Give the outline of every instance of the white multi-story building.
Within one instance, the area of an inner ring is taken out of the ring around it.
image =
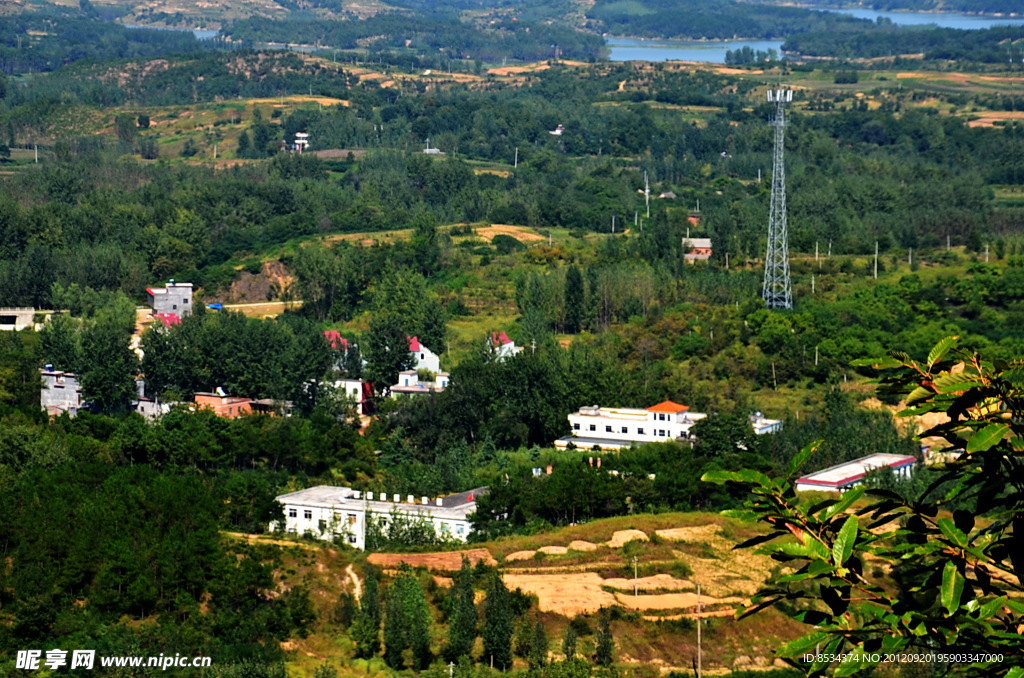
[[[485,492],[485,487],[431,500],[425,496],[417,499],[410,494],[403,502],[401,495],[393,494],[390,500],[386,493],[361,492],[347,487],[318,486],[275,497],[283,507],[285,517],[284,532],[296,535],[311,534],[326,541],[339,537],[355,548],[365,549],[368,518],[373,518],[382,530],[397,516],[430,522],[439,535],[446,534],[460,541],[466,541],[471,529],[469,518],[476,510],[476,497]],[[269,529],[276,530],[279,526],[274,522]]]
[[[558,448],[564,449],[571,445],[580,449],[618,450],[636,444],[673,441],[693,441],[691,429],[694,424],[708,415],[691,411],[687,407],[668,400],[645,409],[617,408],[603,408],[596,405],[582,408],[568,417],[573,434],[556,440],[554,444]],[[766,418],[759,411],[748,418],[756,434],[772,433],[782,429],[782,421]]]
[[[797,479],[795,488],[797,492],[810,491],[844,492],[848,489],[862,483],[864,477],[872,471],[889,467],[898,477],[909,478],[913,472],[918,459],[911,455],[900,455],[885,453],[877,453],[812,473]]]
[[[668,400],[645,409],[619,408],[603,408],[597,405],[582,407],[579,411],[568,416],[573,435],[555,440],[555,446],[563,449],[572,444],[577,448],[586,449],[600,448],[606,450],[616,450],[636,444],[691,439],[690,428],[698,421],[708,415],[689,411],[689,407]]]

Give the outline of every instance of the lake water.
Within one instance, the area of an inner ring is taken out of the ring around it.
[[[609,59],[615,62],[639,60],[655,62],[674,60],[713,63],[724,63],[726,52],[748,46],[755,51],[780,50],[784,41],[762,40],[698,41],[644,40],[629,38],[607,38],[606,42],[610,50]],[[1024,18],[986,17],[949,13],[897,12],[852,9],[848,10],[829,10],[873,21],[881,17],[889,18],[896,25],[922,25],[933,24],[946,28],[971,29],[985,29],[993,26],[1012,25],[1024,26]]]

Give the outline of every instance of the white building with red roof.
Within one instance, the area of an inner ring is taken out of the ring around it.
[[[691,412],[689,407],[667,400],[654,406],[642,409],[624,408],[604,408],[597,405],[583,407],[568,416],[572,434],[554,441],[555,447],[565,449],[570,445],[582,449],[616,450],[637,444],[674,441],[691,439],[690,429],[698,421],[706,417],[704,413]]]
[[[165,287],[160,288],[154,287],[146,289],[149,303],[153,315],[168,314],[184,317],[192,314],[193,283],[177,283],[172,279]]]
[[[509,338],[506,332],[492,332],[488,339],[488,345],[491,351],[493,351],[498,360],[502,360],[513,357],[522,351],[524,347],[517,347],[514,341]]]
[[[409,338],[409,349],[414,361],[413,369],[418,370],[427,370],[434,373],[440,372],[440,360],[438,355],[433,352],[421,342],[415,335]]]

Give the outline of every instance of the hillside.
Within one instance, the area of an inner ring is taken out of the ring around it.
[[[697,585],[701,587],[700,610],[703,621],[704,667],[709,673],[774,666],[773,648],[801,634],[801,626],[773,613],[739,621],[732,620],[733,609],[761,586],[774,568],[772,559],[731,550],[734,545],[753,535],[748,526],[713,514],[638,515],[604,520],[530,537],[520,537],[475,545],[493,555],[509,589],[518,588],[536,599],[528,617],[542,620],[551,640],[551,657],[557,660],[562,636],[571,621],[575,626],[596,628],[600,608],[614,608],[612,630],[616,644],[615,663],[628,674],[654,665],[662,672],[688,670],[696,653]],[[352,659],[352,645],[335,617],[341,592],[355,593],[352,566],[358,572],[367,561],[393,573],[399,561],[427,570],[433,577],[428,583],[428,595],[440,608],[460,559],[459,552],[448,552],[444,558],[430,554],[363,554],[304,544],[286,547],[278,579],[283,587],[308,586],[318,618],[309,637],[290,639],[285,646],[289,653],[288,665],[296,678],[309,676],[323,661],[337,667],[341,676],[381,672],[383,665]],[[442,649],[445,625],[436,619],[432,634],[435,653]],[[593,649],[593,637],[583,637],[580,652],[586,657]],[[635,556],[638,578],[632,578]]]

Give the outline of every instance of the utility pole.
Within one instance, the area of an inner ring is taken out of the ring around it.
[[[876,244],[874,258],[874,265],[873,276],[876,281],[878,277],[878,264],[879,244],[876,239]]]
[[[645,169],[644,176],[645,187],[644,191],[646,210],[646,218],[650,219],[650,201],[649,203],[650,194],[648,174]]]
[[[634,555],[632,559],[634,570],[634,597],[638,597],[638,569],[637,571],[638,560],[637,556]]]
[[[775,115],[771,123],[775,130],[775,137],[767,251],[765,259],[765,269],[762,296],[768,309],[789,309],[793,308],[788,246],[786,198],[784,160],[785,104],[792,101],[792,90],[779,88],[768,92],[768,101],[775,104]]]
[[[518,164],[518,147],[515,148],[514,169],[517,168]]]

